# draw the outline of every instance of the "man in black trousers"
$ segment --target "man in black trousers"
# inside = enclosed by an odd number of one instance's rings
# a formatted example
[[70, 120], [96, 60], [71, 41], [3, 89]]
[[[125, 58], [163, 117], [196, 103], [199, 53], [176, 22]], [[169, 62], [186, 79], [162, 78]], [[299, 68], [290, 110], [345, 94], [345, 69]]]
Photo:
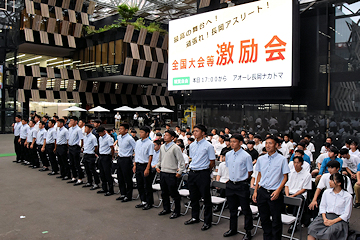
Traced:
[[45, 144], [45, 150], [47, 154], [52, 168], [52, 172], [50, 173], [47, 174], [49, 175], [54, 175], [58, 174], [59, 170], [59, 166], [57, 161], [56, 159], [55, 150], [56, 136], [57, 132], [55, 127], [56, 121], [52, 119], [50, 119], [48, 123], [48, 126], [49, 128], [44, 138]]
[[269, 136], [266, 138], [265, 147], [267, 152], [268, 153], [258, 158], [255, 170], [258, 171], [254, 193], [252, 198], [254, 202], [258, 204], [260, 219], [262, 223], [263, 232], [263, 239], [266, 240], [281, 239], [282, 235], [282, 230], [281, 211], [284, 206], [284, 197], [283, 190], [288, 178], [289, 169], [287, 159], [277, 152], [278, 140], [275, 136]]
[[180, 204], [181, 198], [178, 191], [177, 186], [177, 179], [181, 178], [182, 174], [185, 169], [185, 162], [180, 147], [173, 142], [176, 135], [175, 131], [165, 131], [164, 138], [165, 144], [160, 147], [160, 151], [159, 158], [158, 162], [156, 166], [156, 170], [160, 175], [160, 184], [162, 192], [163, 206], [164, 209], [157, 215], [165, 215], [171, 213], [171, 207], [169, 195], [173, 198], [175, 203], [175, 207], [174, 211], [170, 217], [170, 219], [174, 219], [180, 216], [180, 212], [181, 208]]
[[239, 134], [233, 134], [230, 139], [230, 145], [233, 150], [227, 152], [225, 157], [226, 161], [226, 165], [229, 170], [229, 180], [226, 184], [226, 195], [230, 212], [230, 230], [224, 233], [223, 237], [228, 237], [237, 234], [238, 222], [238, 207], [241, 206], [241, 210], [244, 214], [245, 218], [245, 226], [246, 234], [242, 240], [248, 240], [252, 238], [251, 231], [253, 227], [253, 222], [252, 213], [250, 207], [250, 192], [249, 179], [253, 171], [252, 158], [246, 151], [241, 148], [241, 146], [243, 143], [243, 136]]
[[15, 123], [12, 124], [14, 135], [14, 147], [16, 155], [16, 160], [12, 161], [15, 162], [16, 162], [20, 160], [20, 146], [19, 142], [20, 134], [20, 129], [22, 125], [21, 121], [21, 116], [19, 115], [18, 114], [15, 118]]
[[200, 206], [199, 202], [201, 198], [203, 198], [205, 207], [204, 218], [204, 223], [201, 229], [204, 231], [209, 229], [212, 225], [212, 206], [210, 190], [210, 185], [211, 181], [210, 176], [211, 172], [215, 165], [215, 151], [213, 146], [205, 139], [205, 135], [207, 131], [206, 127], [200, 124], [199, 124], [194, 127], [193, 133], [196, 140], [190, 146], [190, 157], [192, 160], [189, 166], [190, 170], [188, 180], [188, 185], [190, 193], [190, 197], [192, 210], [192, 218], [184, 223], [186, 225], [197, 223], [201, 220], [199, 219], [200, 211]]
[[56, 177], [58, 178], [62, 178], [62, 180], [67, 180], [71, 177], [70, 175], [70, 171], [68, 163], [68, 137], [69, 139], [68, 129], [66, 129], [64, 125], [65, 123], [64, 119], [58, 119], [57, 124], [58, 129], [57, 131], [56, 138], [56, 142], [55, 149], [60, 167], [60, 176]]
[[132, 156], [134, 152], [135, 146], [135, 141], [133, 137], [128, 133], [129, 129], [129, 124], [124, 123], [119, 126], [119, 134], [117, 138], [119, 150], [118, 151], [118, 170], [117, 172], [119, 188], [121, 194], [122, 195], [115, 200], [120, 200], [123, 202], [127, 202], [132, 200], [133, 188], [133, 183], [132, 178], [133, 174], [132, 169], [133, 165], [132, 160]]
[[114, 145], [113, 147], [114, 142], [113, 138], [108, 134], [103, 126], [98, 126], [97, 131], [99, 135], [99, 163], [100, 175], [102, 183], [102, 189], [97, 192], [99, 194], [105, 193], [104, 196], [110, 196], [114, 194], [113, 180], [111, 172], [112, 163], [112, 159], [114, 154]]

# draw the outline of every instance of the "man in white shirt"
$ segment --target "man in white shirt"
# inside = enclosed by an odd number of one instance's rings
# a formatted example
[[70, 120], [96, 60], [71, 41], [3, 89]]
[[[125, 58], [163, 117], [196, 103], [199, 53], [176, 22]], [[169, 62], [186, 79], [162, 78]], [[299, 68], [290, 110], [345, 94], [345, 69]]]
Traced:
[[181, 129], [180, 132], [180, 134], [178, 138], [179, 139], [183, 140], [184, 145], [187, 144], [186, 130], [185, 129]]
[[289, 136], [290, 135], [286, 134], [284, 136], [284, 141], [281, 145], [281, 146], [284, 150], [285, 153], [284, 157], [288, 159], [290, 157], [290, 153], [291, 155], [293, 148], [294, 150], [293, 144], [289, 141], [290, 139], [289, 140]]
[[254, 149], [256, 149], [260, 155], [262, 152], [263, 147], [264, 149], [264, 144], [262, 144], [261, 140], [261, 136], [259, 135], [255, 135], [254, 138], [255, 146], [254, 144]]
[[[302, 157], [300, 156], [295, 156], [292, 162], [293, 162], [294, 165], [294, 169], [290, 171], [289, 175], [289, 179], [285, 185], [285, 195], [289, 197], [293, 197], [300, 198], [303, 200], [302, 208], [304, 205], [304, 203], [307, 196], [307, 190], [311, 190], [312, 186], [311, 175], [307, 169], [306, 171], [303, 167], [304, 161]], [[293, 215], [296, 216], [298, 209], [296, 206], [293, 210]], [[287, 232], [292, 232], [294, 226], [292, 224]]]
[[349, 150], [345, 148], [342, 148], [340, 151], [340, 155], [343, 161], [342, 170], [342, 174], [345, 175], [346, 175], [352, 179], [352, 181], [356, 181], [356, 177], [357, 167], [360, 162], [360, 159], [355, 155], [351, 155], [349, 154]]
[[[329, 150], [330, 149], [326, 148], [326, 144], [323, 146], [322, 147], [320, 151], [321, 154], [324, 153], [328, 152]], [[326, 139], [326, 143], [329, 143], [331, 146], [332, 142], [332, 138], [331, 137], [327, 137]]]
[[220, 156], [220, 154], [223, 148], [227, 146], [226, 145], [224, 141], [225, 141], [225, 137], [226, 136], [222, 135], [220, 136], [219, 137], [219, 141], [215, 144], [213, 145], [215, 149], [215, 154], [216, 156]]
[[315, 151], [315, 147], [313, 143], [311, 141], [311, 136], [309, 135], [307, 135], [303, 138], [309, 142], [309, 143], [307, 147], [308, 150], [312, 153], [316, 152]]
[[114, 116], [115, 120], [115, 129], [119, 129], [121, 120], [121, 116], [118, 111], [117, 114]]

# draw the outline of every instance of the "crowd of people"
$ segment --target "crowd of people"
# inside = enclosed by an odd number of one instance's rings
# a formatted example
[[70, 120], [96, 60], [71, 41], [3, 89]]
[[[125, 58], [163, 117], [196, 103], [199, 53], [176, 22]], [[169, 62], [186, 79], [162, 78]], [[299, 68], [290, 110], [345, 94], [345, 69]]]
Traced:
[[[220, 197], [226, 197], [228, 208], [230, 212], [230, 229], [222, 235], [226, 237], [238, 234], [238, 216], [240, 207], [245, 219], [244, 224], [245, 233], [243, 239], [251, 239], [254, 226], [251, 205], [257, 205], [262, 227], [264, 239], [281, 239], [283, 226], [280, 214], [285, 212], [296, 215], [301, 211], [304, 220], [308, 216], [308, 239], [346, 239], [348, 235], [348, 224], [353, 207], [360, 208], [360, 154], [357, 141], [348, 139], [340, 150], [332, 144], [332, 137], [328, 138], [320, 150], [320, 154], [315, 160], [316, 150], [310, 135], [306, 135], [298, 143], [294, 142], [288, 134], [280, 135], [267, 134], [264, 139], [259, 135], [249, 132], [231, 133], [229, 128], [219, 131], [213, 128], [209, 134], [208, 129], [200, 124], [190, 128], [182, 129], [177, 125], [174, 130], [168, 124], [164, 132], [158, 127], [141, 126], [138, 132], [126, 123], [118, 123], [115, 129], [106, 129], [98, 118], [87, 123], [76, 117], [42, 117], [35, 115], [30, 119], [17, 116], [13, 125], [16, 162], [43, 171], [49, 171], [48, 175], [55, 175], [68, 183], [90, 189], [109, 197], [115, 193], [113, 174], [116, 170], [120, 196], [115, 200], [123, 202], [133, 201], [134, 175], [140, 201], [134, 208], [145, 210], [153, 208], [154, 201], [153, 190], [154, 179], [159, 180], [163, 207], [160, 216], [170, 214], [170, 220], [181, 216], [181, 198], [178, 188], [186, 187], [190, 193], [191, 218], [183, 224], [188, 225], [200, 222], [201, 202], [204, 212], [204, 222], [200, 230], [205, 231], [212, 227], [212, 215], [219, 209], [211, 202], [211, 181], [223, 182], [227, 188], [217, 190]], [[302, 204], [297, 209], [284, 204], [284, 197], [301, 199]], [[288, 233], [294, 232], [299, 228], [298, 224], [291, 224]], [[175, 210], [172, 210], [170, 196], [173, 200]], [[186, 182], [182, 181], [184, 175], [188, 176]], [[82, 166], [84, 165], [87, 181], [84, 173]], [[356, 197], [353, 205], [354, 192]]]

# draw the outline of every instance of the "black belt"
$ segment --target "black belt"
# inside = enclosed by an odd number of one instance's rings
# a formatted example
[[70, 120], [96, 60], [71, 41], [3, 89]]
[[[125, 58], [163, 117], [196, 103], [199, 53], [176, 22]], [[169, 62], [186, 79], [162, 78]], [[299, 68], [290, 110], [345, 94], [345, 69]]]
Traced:
[[268, 192], [268, 193], [272, 193], [277, 190], [269, 190], [263, 187], [259, 187], [262, 189]]
[[54, 145], [56, 143], [48, 143], [45, 145]]
[[99, 154], [99, 156], [113, 156], [110, 154]]
[[209, 171], [209, 169], [195, 170], [190, 169], [190, 172], [196, 173], [204, 171]]
[[136, 165], [140, 165], [140, 166], [144, 165], [148, 165], [148, 163], [140, 163], [136, 162]]
[[67, 146], [67, 144], [57, 144], [57, 146]]
[[96, 154], [92, 154], [84, 153], [84, 155], [94, 155]]
[[234, 185], [239, 184], [248, 184], [248, 181], [247, 180], [239, 181], [234, 181], [230, 180], [228, 181], [234, 184]]

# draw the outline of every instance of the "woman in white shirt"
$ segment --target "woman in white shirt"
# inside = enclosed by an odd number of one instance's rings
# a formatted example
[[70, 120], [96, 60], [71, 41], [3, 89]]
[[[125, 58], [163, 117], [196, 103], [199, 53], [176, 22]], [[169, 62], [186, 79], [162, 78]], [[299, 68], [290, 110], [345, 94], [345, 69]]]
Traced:
[[352, 209], [352, 198], [351, 194], [346, 191], [345, 182], [344, 176], [338, 173], [334, 173], [330, 178], [330, 189], [326, 189], [322, 197], [320, 206], [319, 210], [319, 214], [312, 223], [308, 226], [308, 240], [323, 239], [333, 240], [342, 239], [347, 239], [348, 233], [348, 222], [350, 218]]

